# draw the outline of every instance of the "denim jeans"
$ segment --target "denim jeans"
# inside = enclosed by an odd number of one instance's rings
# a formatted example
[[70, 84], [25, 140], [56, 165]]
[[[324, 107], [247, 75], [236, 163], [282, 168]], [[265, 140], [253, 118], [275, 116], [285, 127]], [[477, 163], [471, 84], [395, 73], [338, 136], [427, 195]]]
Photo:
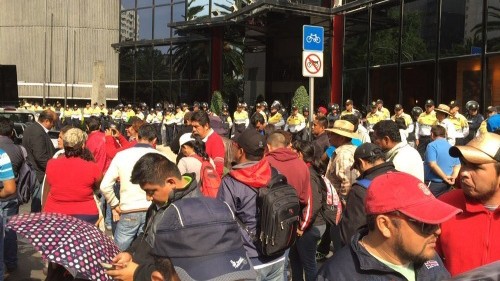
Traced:
[[292, 272], [292, 281], [302, 281], [305, 272], [305, 281], [312, 281], [316, 280], [317, 269], [317, 265], [315, 256], [317, 243], [321, 238], [326, 229], [326, 225], [322, 225], [318, 226], [312, 226], [304, 232], [302, 236], [298, 238], [295, 244], [291, 247], [289, 256]]
[[[3, 261], [8, 269], [13, 269], [17, 267], [18, 259], [18, 245], [16, 232], [10, 229], [6, 229], [2, 228], [3, 242], [3, 249], [0, 253], [3, 253]], [[17, 198], [12, 200], [4, 201], [0, 201], [0, 208], [2, 220], [2, 224], [5, 226], [11, 217], [19, 213], [19, 207]]]
[[146, 212], [135, 212], [133, 213], [126, 213], [120, 215], [120, 219], [117, 223], [116, 229], [114, 235], [114, 240], [120, 250], [121, 251], [125, 251], [131, 244], [134, 239], [141, 233], [142, 233], [146, 218]]
[[281, 261], [276, 263], [262, 268], [256, 269], [255, 270], [257, 274], [257, 276], [256, 280], [259, 281], [281, 281], [285, 279], [283, 279], [284, 273], [284, 269], [285, 261]]

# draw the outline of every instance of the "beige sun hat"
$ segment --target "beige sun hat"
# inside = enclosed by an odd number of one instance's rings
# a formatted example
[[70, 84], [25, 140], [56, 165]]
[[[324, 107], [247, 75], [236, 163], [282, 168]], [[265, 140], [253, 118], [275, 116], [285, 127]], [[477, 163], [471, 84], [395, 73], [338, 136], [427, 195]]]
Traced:
[[449, 149], [449, 154], [453, 157], [460, 157], [471, 163], [476, 164], [483, 164], [500, 162], [500, 135], [493, 133], [487, 133], [481, 134], [473, 139], [465, 145], [461, 146], [454, 146]]
[[359, 138], [359, 135], [355, 132], [354, 131], [354, 125], [348, 121], [344, 120], [336, 120], [334, 124], [333, 128], [329, 128], [325, 129], [326, 131], [350, 138]]
[[444, 113], [448, 115], [450, 114], [450, 107], [444, 104], [439, 104], [437, 108], [433, 109], [436, 111]]

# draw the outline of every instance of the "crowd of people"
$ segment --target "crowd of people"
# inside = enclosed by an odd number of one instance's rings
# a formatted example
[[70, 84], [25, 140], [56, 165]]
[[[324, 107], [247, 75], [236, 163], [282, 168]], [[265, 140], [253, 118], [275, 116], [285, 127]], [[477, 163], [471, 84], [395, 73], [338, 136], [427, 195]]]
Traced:
[[[343, 112], [338, 104], [320, 107], [309, 118], [309, 108], [292, 106], [289, 116], [279, 101], [273, 102], [268, 111], [266, 102], [257, 103], [251, 115], [246, 103], [240, 102], [231, 118], [226, 104], [220, 116], [210, 111], [207, 103], [182, 104], [178, 106], [157, 104], [154, 109], [144, 113], [144, 107], [120, 106], [110, 111], [98, 105], [82, 111], [66, 107], [57, 113], [52, 109], [42, 109], [36, 122], [25, 129], [21, 146], [13, 144], [13, 121], [0, 116], [0, 203], [3, 229], [9, 217], [19, 212], [16, 191], [16, 178], [23, 161], [30, 161], [37, 173], [37, 184], [32, 196], [31, 211], [64, 213], [111, 231], [114, 240], [121, 252], [109, 262], [115, 267], [105, 272], [117, 280], [357, 280], [375, 278], [402, 280], [443, 280], [500, 259], [500, 244], [496, 238], [500, 232], [500, 115], [493, 106], [487, 108], [485, 119], [479, 113], [479, 103], [472, 101], [466, 104], [467, 118], [460, 114], [458, 102], [435, 105], [433, 100], [425, 101], [425, 110], [415, 106], [409, 116], [400, 104], [395, 105], [393, 116], [381, 100], [373, 101], [365, 117], [355, 108], [352, 100], [347, 100]], [[295, 244], [272, 255], [264, 253], [261, 246], [267, 239], [259, 235], [262, 225], [261, 198], [276, 174], [281, 174], [294, 191], [300, 208], [294, 230]], [[0, 243], [0, 253], [7, 273], [18, 267], [16, 233], [7, 229]], [[59, 122], [61, 126], [57, 152], [46, 133]], [[58, 280], [59, 265], [48, 263], [46, 280]], [[161, 144], [168, 147], [177, 155], [175, 164], [156, 148]]]

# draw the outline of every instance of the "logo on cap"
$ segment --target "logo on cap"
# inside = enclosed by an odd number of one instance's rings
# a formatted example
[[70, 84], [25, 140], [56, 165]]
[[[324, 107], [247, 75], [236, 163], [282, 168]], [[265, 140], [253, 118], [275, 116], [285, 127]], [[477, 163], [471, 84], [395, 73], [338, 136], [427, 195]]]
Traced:
[[422, 190], [423, 193], [428, 196], [431, 195], [431, 192], [427, 186], [423, 183], [419, 183], [418, 186], [419, 189]]

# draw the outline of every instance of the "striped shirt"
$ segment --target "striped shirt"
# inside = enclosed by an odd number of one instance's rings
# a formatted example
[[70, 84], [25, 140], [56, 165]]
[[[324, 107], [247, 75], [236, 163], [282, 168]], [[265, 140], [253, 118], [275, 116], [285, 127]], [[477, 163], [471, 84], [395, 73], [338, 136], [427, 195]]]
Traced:
[[0, 149], [0, 181], [4, 181], [8, 180], [13, 179], [15, 178], [13, 170], [11, 161], [9, 157], [5, 151]]

